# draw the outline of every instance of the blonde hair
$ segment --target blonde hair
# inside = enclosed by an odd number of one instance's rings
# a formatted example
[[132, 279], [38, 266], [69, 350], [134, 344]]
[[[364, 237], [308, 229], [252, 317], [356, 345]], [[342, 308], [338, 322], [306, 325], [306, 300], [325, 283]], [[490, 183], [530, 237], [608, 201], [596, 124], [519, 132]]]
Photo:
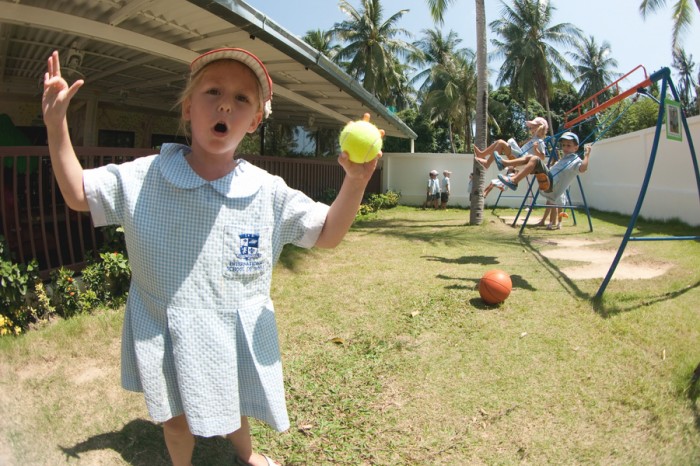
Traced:
[[[184, 120], [183, 109], [184, 102], [193, 94], [195, 88], [200, 82], [205, 70], [212, 64], [225, 60], [225, 59], [209, 62], [194, 74], [188, 77], [186, 85], [175, 104], [171, 107], [174, 109], [179, 107], [180, 111], [180, 116], [179, 129], [185, 137], [191, 136], [189, 121]], [[262, 88], [257, 78], [255, 80], [258, 91], [259, 98], [258, 102], [259, 102], [258, 110], [263, 111], [263, 118], [267, 118], [271, 113], [270, 101], [263, 102]]]

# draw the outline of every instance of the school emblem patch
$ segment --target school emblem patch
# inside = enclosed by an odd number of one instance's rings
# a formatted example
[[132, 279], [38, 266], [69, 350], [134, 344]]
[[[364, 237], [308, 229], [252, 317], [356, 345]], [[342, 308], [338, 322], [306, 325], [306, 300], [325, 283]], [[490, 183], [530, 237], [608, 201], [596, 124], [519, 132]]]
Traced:
[[263, 245], [267, 232], [242, 233], [241, 231], [234, 228], [226, 229], [225, 237], [224, 252], [224, 274], [226, 277], [233, 278], [251, 277], [256, 276], [266, 270], [266, 266], [270, 261]]
[[253, 233], [245, 233], [243, 234], [239, 234], [239, 244], [238, 251], [239, 251], [236, 255], [239, 259], [250, 260], [258, 259], [260, 257], [259, 248], [259, 234]]

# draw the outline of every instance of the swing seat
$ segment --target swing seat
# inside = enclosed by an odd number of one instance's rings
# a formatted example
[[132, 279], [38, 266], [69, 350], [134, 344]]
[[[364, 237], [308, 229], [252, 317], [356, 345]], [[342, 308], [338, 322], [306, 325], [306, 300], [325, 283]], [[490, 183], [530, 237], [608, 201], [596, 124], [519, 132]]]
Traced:
[[539, 186], [539, 190], [544, 192], [548, 192], [550, 190], [551, 186], [551, 182], [549, 177], [548, 174], [544, 173], [536, 173], [535, 176]]

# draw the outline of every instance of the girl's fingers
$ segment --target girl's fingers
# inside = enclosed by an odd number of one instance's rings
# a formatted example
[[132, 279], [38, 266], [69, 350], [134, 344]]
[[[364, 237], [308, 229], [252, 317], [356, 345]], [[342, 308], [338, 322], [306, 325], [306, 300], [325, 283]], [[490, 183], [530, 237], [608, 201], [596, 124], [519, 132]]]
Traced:
[[53, 52], [50, 56], [47, 61], [47, 69], [48, 69], [47, 73], [50, 77], [54, 75], [54, 63], [55, 53], [57, 52]]
[[58, 52], [54, 51], [48, 59], [47, 67], [49, 76], [53, 77], [56, 76], [60, 76], [60, 62]]
[[57, 51], [53, 51], [52, 58], [54, 62], [54, 74], [55, 76], [59, 76], [61, 75], [60, 64], [59, 56]]
[[72, 84], [68, 90], [68, 92], [66, 97], [69, 101], [76, 94], [80, 87], [84, 84], [84, 80], [77, 80]]

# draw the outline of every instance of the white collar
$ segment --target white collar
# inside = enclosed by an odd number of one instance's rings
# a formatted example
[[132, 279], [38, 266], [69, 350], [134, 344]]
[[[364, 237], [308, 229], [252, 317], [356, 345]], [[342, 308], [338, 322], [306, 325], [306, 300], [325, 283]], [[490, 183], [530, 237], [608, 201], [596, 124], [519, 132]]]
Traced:
[[191, 152], [191, 148], [185, 145], [168, 143], [163, 145], [158, 158], [159, 169], [163, 177], [174, 186], [183, 189], [195, 189], [208, 184], [221, 195], [228, 198], [243, 198], [252, 196], [260, 190], [264, 177], [270, 175], [266, 172], [243, 159], [238, 159], [236, 167], [227, 175], [216, 180], [208, 181], [200, 177], [190, 166], [184, 157]]

